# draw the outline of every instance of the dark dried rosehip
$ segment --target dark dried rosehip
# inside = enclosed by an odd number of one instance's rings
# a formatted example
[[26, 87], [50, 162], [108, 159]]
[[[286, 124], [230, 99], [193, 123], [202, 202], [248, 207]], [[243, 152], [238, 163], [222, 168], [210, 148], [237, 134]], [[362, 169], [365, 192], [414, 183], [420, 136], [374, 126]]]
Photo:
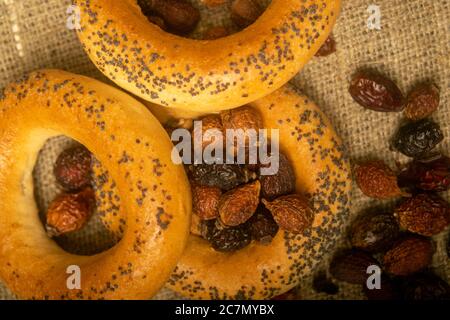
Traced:
[[248, 230], [246, 225], [241, 225], [239, 226], [220, 229], [215, 226], [210, 235], [209, 240], [213, 249], [217, 251], [224, 252], [233, 252], [241, 249], [247, 246], [251, 241], [251, 236]]
[[162, 30], [166, 30], [167, 28], [165, 21], [161, 17], [152, 15], [150, 15], [149, 17], [148, 15], [148, 20], [152, 23], [156, 25], [162, 29]]
[[193, 165], [189, 166], [189, 175], [193, 181], [201, 185], [219, 188], [226, 191], [233, 189], [239, 185], [244, 184], [257, 177], [256, 174], [247, 169], [246, 167], [238, 165], [222, 164], [200, 164], [198, 165]]
[[400, 205], [396, 207], [394, 214], [398, 220], [401, 227], [411, 232], [426, 236], [433, 236], [443, 231], [450, 223], [450, 204], [446, 201], [436, 194], [421, 193], [414, 196], [403, 201]]
[[385, 199], [408, 195], [398, 188], [397, 177], [395, 174], [383, 161], [374, 160], [356, 164], [354, 168], [354, 172], [357, 185], [364, 194], [370, 197], [378, 199]]
[[390, 247], [399, 235], [399, 227], [395, 217], [391, 214], [382, 213], [382, 214], [374, 213], [370, 214], [364, 215], [355, 220], [351, 227], [350, 234], [351, 245], [356, 248], [371, 252], [378, 252]]
[[142, 0], [138, 2], [141, 6], [143, 13], [147, 15], [152, 15], [156, 14], [162, 18], [170, 31], [182, 35], [187, 34], [194, 30], [200, 19], [200, 11], [187, 1], [183, 0], [160, 0], [144, 1]]
[[413, 160], [406, 169], [399, 174], [399, 182], [403, 185], [412, 185], [422, 190], [439, 192], [448, 190], [450, 187], [450, 158], [442, 155], [437, 158], [433, 158], [428, 160]]
[[428, 272], [414, 275], [408, 278], [404, 281], [403, 288], [403, 296], [405, 300], [450, 300], [450, 288], [449, 284], [442, 279], [436, 275]]
[[350, 94], [357, 103], [364, 107], [375, 111], [386, 112], [398, 112], [404, 109], [404, 98], [402, 93], [395, 83], [389, 79], [381, 75], [367, 71], [360, 71], [353, 78], [349, 90]]
[[398, 241], [383, 257], [383, 264], [386, 271], [391, 274], [398, 276], [407, 276], [424, 269], [430, 265], [435, 250], [433, 242], [427, 238], [413, 235], [409, 235]]
[[338, 280], [354, 284], [365, 284], [369, 275], [367, 274], [367, 270], [369, 266], [375, 265], [379, 265], [378, 261], [369, 254], [365, 252], [358, 250], [354, 249], [352, 250], [346, 251], [334, 257], [330, 265], [330, 272], [332, 276]]
[[339, 291], [339, 287], [334, 283], [332, 281], [327, 275], [325, 271], [320, 271], [314, 276], [313, 283], [312, 285], [314, 290], [319, 293], [325, 293], [331, 295], [337, 294]]
[[253, 240], [258, 241], [263, 244], [269, 244], [278, 232], [279, 228], [277, 224], [273, 218], [270, 212], [264, 205], [260, 204], [257, 209], [256, 213], [248, 220], [248, 227]]
[[280, 196], [289, 194], [295, 192], [295, 177], [294, 170], [290, 162], [284, 154], [279, 153], [279, 168], [277, 173], [273, 175], [260, 175], [261, 189], [261, 193], [263, 198], [270, 200], [272, 200]]
[[220, 222], [219, 219], [215, 219], [217, 220], [202, 220], [200, 226], [201, 227], [196, 230], [200, 231], [200, 235], [206, 240], [211, 243], [211, 238], [214, 233], [218, 230], [221, 230], [225, 228]]
[[326, 40], [319, 50], [315, 55], [317, 57], [322, 57], [330, 55], [336, 52], [336, 42], [331, 34]]
[[422, 84], [417, 87], [408, 95], [406, 105], [405, 112], [405, 116], [409, 119], [415, 121], [426, 118], [434, 112], [439, 107], [440, 97], [439, 89], [433, 84]]
[[380, 288], [369, 289], [368, 286], [363, 286], [364, 293], [369, 300], [397, 300], [401, 299], [401, 291], [400, 286], [397, 282], [382, 274], [380, 284]]
[[420, 157], [433, 149], [438, 144], [442, 141], [444, 137], [439, 125], [436, 123], [428, 119], [424, 119], [417, 122], [414, 122], [401, 126], [395, 135], [392, 141], [392, 146], [400, 152], [409, 157]]
[[92, 154], [83, 146], [76, 146], [63, 151], [57, 158], [54, 168], [54, 174], [57, 181], [62, 187], [69, 191], [76, 191], [90, 184], [91, 180], [91, 172]]
[[264, 11], [258, 1], [254, 0], [234, 0], [231, 7], [231, 16], [234, 23], [239, 27], [244, 28], [250, 25], [255, 22]]

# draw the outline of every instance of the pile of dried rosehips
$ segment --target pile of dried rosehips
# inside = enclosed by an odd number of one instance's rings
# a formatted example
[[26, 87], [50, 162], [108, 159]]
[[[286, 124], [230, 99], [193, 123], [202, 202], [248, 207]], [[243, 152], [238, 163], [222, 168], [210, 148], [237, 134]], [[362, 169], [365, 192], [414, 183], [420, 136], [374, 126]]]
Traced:
[[91, 172], [92, 156], [90, 152], [83, 146], [76, 146], [65, 150], [59, 155], [54, 166], [54, 174], [57, 182], [63, 188], [64, 192], [58, 196], [50, 203], [46, 216], [46, 229], [49, 236], [54, 237], [79, 230], [83, 228], [91, 217], [95, 207], [95, 194], [92, 188], [92, 176]]
[[[380, 211], [362, 215], [355, 220], [350, 229], [349, 236], [352, 249], [337, 255], [330, 264], [330, 272], [336, 279], [350, 283], [363, 285], [368, 299], [450, 299], [450, 285], [429, 270], [435, 250], [435, 244], [430, 237], [441, 233], [450, 223], [450, 204], [436, 193], [450, 189], [450, 158], [443, 155], [431, 153], [435, 146], [444, 139], [438, 124], [427, 118], [439, 107], [439, 91], [435, 85], [425, 84], [416, 87], [405, 100], [402, 94], [394, 82], [380, 75], [367, 72], [359, 72], [350, 85], [350, 92], [355, 101], [364, 107], [372, 110], [389, 112], [405, 110], [405, 115], [409, 122], [401, 127], [394, 136], [392, 145], [396, 150], [414, 159], [398, 175], [381, 160], [373, 160], [356, 164], [354, 170], [356, 182], [362, 192], [371, 198], [380, 199], [403, 198], [392, 213]], [[367, 269], [371, 264], [382, 267], [381, 289], [367, 289], [366, 282], [368, 278]]]
[[[262, 164], [228, 164], [224, 163], [187, 165], [187, 170], [192, 188], [193, 210], [191, 233], [207, 240], [215, 250], [223, 252], [230, 252], [238, 250], [246, 246], [253, 240], [263, 244], [269, 244], [277, 233], [279, 228], [291, 233], [301, 233], [312, 225], [314, 216], [307, 199], [300, 195], [295, 193], [295, 175], [291, 164], [286, 156], [280, 152], [279, 157], [279, 168], [277, 173], [273, 175], [261, 175]], [[236, 109], [222, 112], [217, 115], [209, 115], [199, 120], [202, 122], [201, 145], [205, 148], [213, 143], [225, 144], [226, 129], [241, 129], [240, 133], [246, 135], [247, 130], [256, 130], [263, 129], [263, 122], [260, 115], [255, 109], [246, 106]], [[246, 144], [234, 148], [248, 148]], [[212, 136], [210, 132], [216, 132], [218, 136]]]

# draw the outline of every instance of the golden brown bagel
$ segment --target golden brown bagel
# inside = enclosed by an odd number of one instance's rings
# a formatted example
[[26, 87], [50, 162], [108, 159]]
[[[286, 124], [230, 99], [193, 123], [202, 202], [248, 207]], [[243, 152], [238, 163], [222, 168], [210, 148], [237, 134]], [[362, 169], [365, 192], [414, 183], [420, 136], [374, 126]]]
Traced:
[[[143, 105], [118, 90], [92, 79], [56, 70], [46, 70], [33, 73], [26, 79], [8, 87], [0, 104], [0, 277], [19, 298], [37, 299], [138, 299], [150, 297], [164, 284], [182, 254], [188, 235], [191, 207], [188, 183], [183, 167], [174, 165], [170, 157], [172, 145], [167, 135], [159, 123]], [[48, 237], [38, 215], [33, 193], [32, 171], [39, 151], [47, 139], [56, 135], [64, 135], [74, 138], [90, 149], [108, 170], [121, 197], [120, 214], [127, 219], [127, 226], [122, 239], [115, 247], [94, 256], [78, 256], [67, 253]], [[81, 290], [69, 290], [65, 282], [69, 276], [66, 271], [71, 264], [81, 267]]]
[[278, 89], [288, 81], [311, 59], [328, 37], [340, 10], [340, 0], [273, 0], [261, 17], [253, 24], [239, 33], [215, 40], [194, 40], [181, 37], [168, 33], [148, 21], [135, 0], [112, 1], [108, 0], [74, 0], [81, 10], [81, 28], [78, 33], [80, 39], [87, 53], [99, 69], [112, 80], [125, 89], [147, 100], [161, 105], [201, 112], [212, 112], [237, 107], [256, 100]]
[[[349, 164], [340, 139], [333, 129], [329, 121], [316, 105], [287, 86], [268, 96], [250, 104], [261, 113], [265, 128], [275, 128], [279, 129], [281, 151], [288, 157], [295, 170], [297, 192], [305, 194], [313, 200], [315, 212], [313, 227], [300, 236], [280, 231], [270, 245], [266, 246], [253, 242], [245, 248], [233, 253], [223, 253], [215, 251], [207, 241], [193, 235], [189, 237], [187, 248], [168, 283], [168, 287], [187, 297], [198, 299], [267, 299], [287, 291], [298, 284], [300, 278], [312, 272], [317, 264], [333, 246], [341, 231], [349, 211], [349, 197], [352, 183]], [[177, 109], [169, 109], [165, 112], [160, 106], [149, 106], [151, 110], [159, 109], [158, 116], [163, 121], [177, 116]], [[186, 116], [185, 112], [181, 110], [179, 115]]]

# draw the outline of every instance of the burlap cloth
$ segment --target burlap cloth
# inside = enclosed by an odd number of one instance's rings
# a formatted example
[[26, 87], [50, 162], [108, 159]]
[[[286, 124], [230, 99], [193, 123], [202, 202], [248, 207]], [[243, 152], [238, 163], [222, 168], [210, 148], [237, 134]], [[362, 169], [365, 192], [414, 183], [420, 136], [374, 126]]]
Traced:
[[[389, 114], [366, 111], [354, 103], [347, 92], [350, 77], [358, 68], [369, 67], [383, 72], [394, 79], [405, 92], [417, 82], [432, 79], [442, 90], [441, 109], [433, 116], [441, 125], [447, 137], [439, 148], [448, 153], [450, 141], [450, 127], [449, 90], [450, 73], [449, 46], [450, 0], [344, 0], [343, 12], [334, 31], [334, 35], [338, 45], [338, 51], [330, 57], [313, 59], [307, 66], [292, 82], [318, 103], [330, 118], [347, 145], [352, 159], [361, 159], [373, 156], [383, 158], [394, 167], [396, 161], [405, 162], [406, 158], [389, 150], [388, 141], [401, 119], [401, 114]], [[74, 32], [66, 28], [68, 0], [0, 0], [0, 88], [26, 73], [39, 68], [59, 68], [107, 81], [96, 69], [84, 53]], [[49, 142], [41, 153], [35, 170], [36, 192], [39, 206], [43, 212], [48, 203], [58, 192], [51, 174], [52, 163], [59, 151], [73, 142], [61, 136]], [[69, 251], [81, 253], [92, 253], [111, 246], [111, 240], [97, 221], [94, 217], [88, 230], [60, 242]], [[312, 276], [302, 280], [299, 289], [300, 297], [306, 299], [362, 299], [361, 287], [339, 283], [339, 294], [332, 296], [316, 293], [311, 286]], [[446, 280], [450, 282], [450, 264], [445, 252], [445, 242], [449, 231], [435, 237], [438, 245], [432, 268]], [[394, 202], [379, 203], [364, 196], [355, 188], [353, 193], [352, 204], [353, 217], [365, 209], [376, 206], [389, 211]], [[211, 25], [231, 25], [228, 12], [219, 8], [209, 11], [203, 10], [204, 19], [198, 30]], [[381, 30], [369, 30], [367, 26], [368, 7], [373, 4], [379, 5], [381, 10]], [[0, 299], [11, 299], [15, 297], [0, 283]], [[171, 292], [163, 289], [156, 298], [180, 298]], [[326, 269], [328, 256], [317, 270]], [[340, 246], [344, 248], [347, 244], [344, 234]]]

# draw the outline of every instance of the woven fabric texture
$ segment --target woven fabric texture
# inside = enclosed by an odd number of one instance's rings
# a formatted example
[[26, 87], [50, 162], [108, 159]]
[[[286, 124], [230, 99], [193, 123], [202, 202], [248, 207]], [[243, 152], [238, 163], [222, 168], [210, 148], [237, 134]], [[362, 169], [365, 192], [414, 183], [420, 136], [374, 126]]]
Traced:
[[[402, 120], [402, 115], [371, 112], [363, 109], [353, 102], [347, 90], [351, 76], [357, 69], [366, 68], [378, 70], [395, 80], [405, 93], [417, 83], [428, 79], [434, 81], [441, 89], [441, 107], [433, 117], [441, 126], [447, 136], [438, 149], [448, 154], [450, 143], [450, 116], [449, 101], [450, 69], [448, 25], [450, 21], [450, 0], [343, 0], [343, 10], [333, 33], [337, 43], [337, 52], [327, 57], [313, 59], [291, 82], [318, 103], [331, 120], [347, 146], [350, 157], [353, 161], [375, 157], [385, 159], [394, 169], [397, 163], [407, 163], [407, 158], [389, 150], [389, 140]], [[70, 0], [0, 0], [0, 89], [30, 71], [42, 68], [57, 68], [89, 76], [110, 83], [95, 67], [85, 54], [73, 30], [66, 28]], [[49, 141], [41, 152], [35, 171], [36, 197], [40, 209], [44, 213], [48, 204], [59, 191], [52, 176], [53, 163], [59, 152], [74, 142], [64, 137], [59, 137]], [[111, 239], [95, 217], [84, 231], [63, 239], [60, 244], [69, 251], [80, 253], [91, 253], [112, 246]], [[340, 292], [333, 296], [317, 293], [312, 288], [313, 275], [302, 280], [298, 290], [301, 299], [363, 299], [361, 287], [338, 282]], [[232, 26], [226, 6], [210, 9], [202, 8], [203, 19], [194, 36], [198, 37], [205, 28], [219, 25]], [[445, 252], [445, 242], [448, 236], [448, 230], [435, 237], [437, 249], [433, 262], [433, 269], [446, 280], [450, 282], [450, 261]], [[352, 198], [352, 219], [365, 210], [374, 207], [388, 211], [392, 209], [396, 201], [372, 201], [354, 187]], [[381, 30], [371, 30], [367, 24], [370, 15], [369, 6], [377, 5], [381, 13]], [[182, 298], [168, 290], [164, 289], [154, 299]], [[16, 298], [0, 282], [0, 299], [11, 299]], [[326, 270], [328, 262], [334, 252], [329, 253], [317, 270]], [[348, 247], [347, 238], [343, 234], [337, 250]], [[449, 199], [449, 192], [442, 195]]]

